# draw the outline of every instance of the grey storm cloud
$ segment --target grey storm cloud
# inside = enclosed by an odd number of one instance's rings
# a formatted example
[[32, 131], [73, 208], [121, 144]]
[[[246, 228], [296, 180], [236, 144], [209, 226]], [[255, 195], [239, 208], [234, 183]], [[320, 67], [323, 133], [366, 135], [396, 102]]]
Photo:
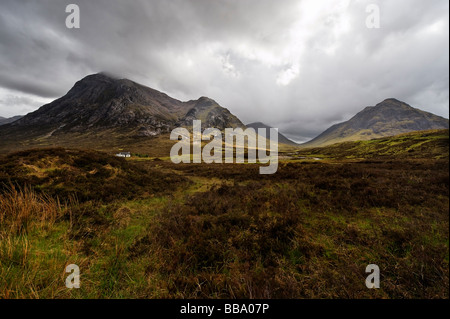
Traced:
[[[43, 104], [65, 94], [76, 81], [89, 74], [104, 71], [128, 78], [166, 93], [183, 101], [208, 95], [238, 116], [244, 123], [260, 121], [276, 127], [293, 139], [306, 140], [315, 136], [331, 125], [348, 119], [363, 108], [391, 97], [402, 100], [415, 107], [448, 117], [449, 87], [449, 4], [447, 0], [358, 0], [185, 0], [119, 1], [115, 0], [27, 1], [3, 0], [0, 4], [0, 116], [9, 116], [31, 111]], [[80, 29], [68, 29], [65, 25], [67, 14], [64, 9], [72, 2], [80, 6]], [[373, 3], [380, 7], [381, 29], [366, 28], [366, 7]]]

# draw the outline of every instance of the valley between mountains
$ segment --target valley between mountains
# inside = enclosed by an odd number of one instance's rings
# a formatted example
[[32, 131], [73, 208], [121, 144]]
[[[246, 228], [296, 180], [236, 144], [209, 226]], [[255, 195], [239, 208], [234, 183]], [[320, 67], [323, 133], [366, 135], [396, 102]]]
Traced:
[[[362, 298], [449, 298], [449, 139], [448, 120], [412, 107], [392, 97], [364, 109], [348, 121], [334, 125], [306, 144], [299, 144], [280, 134], [278, 171], [270, 176], [258, 174], [260, 164], [173, 164], [168, 156], [174, 142], [169, 139], [170, 130], [177, 127], [192, 127], [193, 120], [201, 120], [204, 127], [248, 127], [269, 129], [269, 125], [257, 122], [245, 125], [227, 109], [208, 97], [183, 102], [127, 79], [117, 79], [101, 73], [83, 78], [64, 96], [27, 115], [0, 123], [0, 298]], [[81, 289], [67, 289], [64, 284], [65, 266], [76, 263], [81, 269]], [[379, 265], [381, 274], [381, 289], [367, 289], [365, 267], [370, 264]], [[117, 152], [131, 152], [129, 159], [115, 156]]]

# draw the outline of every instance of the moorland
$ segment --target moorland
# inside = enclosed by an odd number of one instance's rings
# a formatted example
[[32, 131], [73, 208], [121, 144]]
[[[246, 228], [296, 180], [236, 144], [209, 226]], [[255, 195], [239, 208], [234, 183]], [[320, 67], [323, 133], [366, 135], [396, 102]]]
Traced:
[[[0, 298], [449, 298], [449, 134], [448, 129], [411, 133], [365, 141], [348, 142], [322, 147], [281, 151], [278, 172], [272, 175], [259, 175], [259, 164], [173, 164], [167, 156], [169, 147], [157, 142], [144, 148], [133, 146], [131, 159], [114, 157], [115, 149], [94, 150], [90, 147], [49, 147], [5, 152], [0, 158]], [[64, 284], [65, 266], [77, 263], [81, 273], [81, 289], [67, 289]], [[380, 266], [381, 289], [367, 289], [365, 268], [369, 263]]]

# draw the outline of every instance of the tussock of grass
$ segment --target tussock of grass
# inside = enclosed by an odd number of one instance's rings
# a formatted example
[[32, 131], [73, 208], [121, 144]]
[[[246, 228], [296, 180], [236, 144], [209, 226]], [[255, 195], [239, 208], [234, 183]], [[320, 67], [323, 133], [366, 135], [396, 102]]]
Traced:
[[26, 186], [21, 188], [12, 184], [6, 187], [6, 191], [0, 195], [0, 221], [2, 231], [12, 234], [23, 233], [28, 233], [30, 228], [39, 229], [52, 227], [56, 220], [61, 215], [62, 207], [58, 200], [51, 197], [45, 194], [38, 194], [32, 190], [30, 186]]
[[[11, 184], [0, 195], [0, 298], [40, 298], [42, 291], [50, 292], [43, 294], [47, 297], [55, 296], [59, 285], [55, 285], [56, 280], [62, 272], [65, 260], [59, 248], [52, 250], [52, 245], [56, 245], [54, 235], [61, 226], [56, 224], [64, 213], [65, 208], [60, 204], [58, 200], [44, 194], [38, 194], [29, 187], [21, 187]], [[50, 245], [46, 245], [43, 252], [40, 244], [45, 242]]]

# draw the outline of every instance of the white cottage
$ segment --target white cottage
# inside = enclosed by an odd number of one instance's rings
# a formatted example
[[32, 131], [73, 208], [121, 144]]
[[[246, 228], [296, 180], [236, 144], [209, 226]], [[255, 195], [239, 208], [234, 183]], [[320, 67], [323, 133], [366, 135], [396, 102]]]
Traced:
[[131, 157], [131, 153], [129, 152], [121, 152], [115, 155], [118, 157], [123, 157], [127, 158]]

